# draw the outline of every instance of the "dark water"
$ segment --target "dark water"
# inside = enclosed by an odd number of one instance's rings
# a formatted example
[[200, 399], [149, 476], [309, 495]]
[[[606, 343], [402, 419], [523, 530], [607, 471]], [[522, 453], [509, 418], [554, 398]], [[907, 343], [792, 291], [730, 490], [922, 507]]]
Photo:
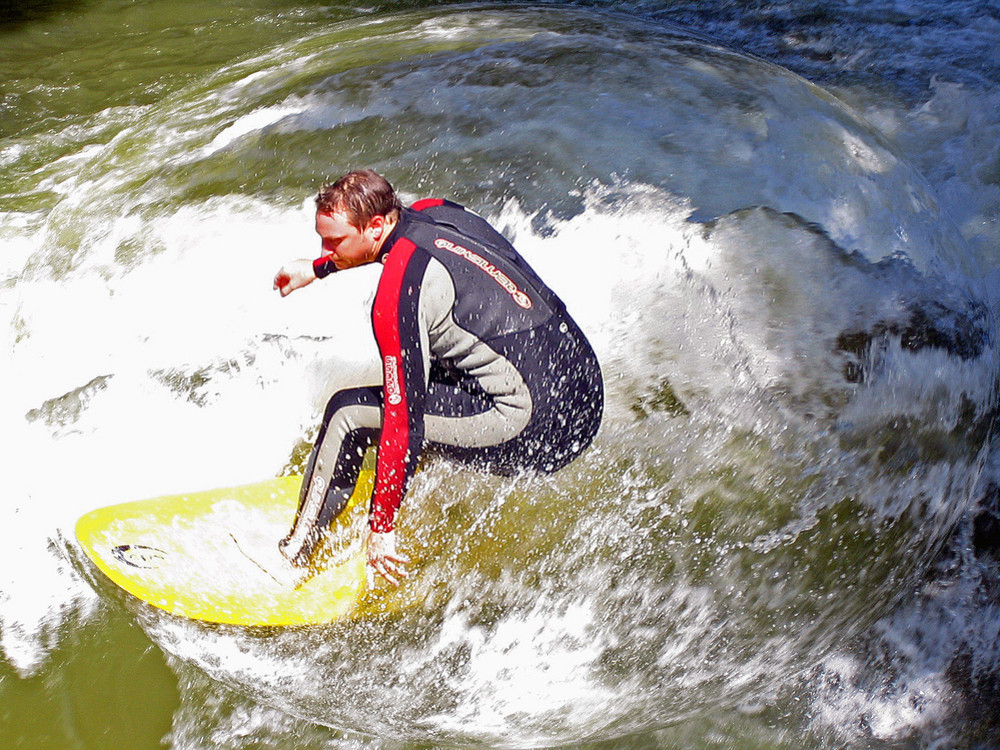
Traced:
[[[8, 521], [0, 532], [0, 746], [32, 748], [762, 747], [997, 747], [997, 612], [996, 295], [1000, 194], [1000, 10], [995, 3], [346, 3], [70, 1], [11, 5], [0, 11], [0, 298], [11, 354], [3, 378]], [[199, 626], [137, 609], [81, 565], [71, 530], [80, 513], [115, 501], [246, 482], [295, 470], [329, 392], [377, 376], [366, 314], [376, 279], [366, 268], [280, 301], [269, 281], [284, 259], [314, 255], [310, 197], [323, 179], [361, 165], [382, 170], [408, 198], [447, 195], [483, 213], [505, 231], [563, 298], [597, 347], [607, 383], [608, 416], [592, 451], [548, 480], [496, 480], [430, 462], [418, 476], [401, 518], [402, 544], [420, 562], [392, 617], [286, 633]]]

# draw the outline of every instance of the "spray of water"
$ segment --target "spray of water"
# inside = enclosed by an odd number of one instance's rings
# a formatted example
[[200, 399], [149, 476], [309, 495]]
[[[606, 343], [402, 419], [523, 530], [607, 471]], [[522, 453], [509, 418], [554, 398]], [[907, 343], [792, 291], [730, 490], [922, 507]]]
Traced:
[[[93, 507], [142, 496], [241, 483], [295, 469], [326, 397], [341, 386], [377, 378], [367, 316], [378, 272], [340, 274], [282, 301], [269, 288], [274, 270], [288, 257], [313, 255], [310, 206], [300, 187], [315, 182], [318, 153], [337, 171], [363, 163], [386, 171], [409, 198], [435, 192], [467, 202], [495, 220], [564, 299], [598, 349], [607, 385], [607, 418], [593, 450], [556, 477], [500, 479], [428, 461], [416, 479], [399, 527], [419, 574], [398, 596], [399, 614], [300, 632], [257, 633], [206, 627], [138, 611], [144, 630], [171, 656], [190, 695], [212, 693], [202, 673], [234, 690], [215, 693], [212, 721], [301, 727], [309, 721], [386, 740], [538, 746], [611, 738], [731, 708], [765, 705], [821, 667], [834, 674], [838, 646], [890, 614], [949, 538], [987, 464], [996, 399], [994, 321], [975, 276], [976, 260], [924, 181], [889, 142], [837, 100], [787, 72], [684, 35], [614, 17], [596, 33], [588, 12], [462, 9], [450, 14], [415, 13], [335, 26], [223, 68], [138, 111], [100, 113], [91, 126], [115, 131], [100, 148], [65, 133], [65, 154], [32, 180], [60, 196], [50, 211], [7, 214], [0, 231], [13, 242], [2, 300], [14, 365], [2, 415], [14, 435], [16, 517], [1, 547], [40, 572], [27, 582], [9, 559], [0, 607], [3, 653], [26, 675], [37, 669], [67, 608], [88, 612], [95, 596], [64, 554], [76, 516]], [[183, 718], [208, 702], [188, 696], [173, 730], [180, 747], [206, 735]], [[13, 164], [41, 146], [29, 141], [2, 156]]]

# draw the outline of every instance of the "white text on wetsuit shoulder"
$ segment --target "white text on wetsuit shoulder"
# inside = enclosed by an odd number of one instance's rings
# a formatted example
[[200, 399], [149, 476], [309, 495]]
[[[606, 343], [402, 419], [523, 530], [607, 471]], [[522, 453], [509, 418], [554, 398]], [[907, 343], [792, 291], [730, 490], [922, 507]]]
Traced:
[[484, 271], [511, 296], [515, 303], [525, 309], [529, 309], [533, 306], [530, 297], [525, 293], [505, 274], [484, 258], [468, 249], [443, 238], [437, 238], [434, 244], [440, 249], [445, 249], [467, 260]]

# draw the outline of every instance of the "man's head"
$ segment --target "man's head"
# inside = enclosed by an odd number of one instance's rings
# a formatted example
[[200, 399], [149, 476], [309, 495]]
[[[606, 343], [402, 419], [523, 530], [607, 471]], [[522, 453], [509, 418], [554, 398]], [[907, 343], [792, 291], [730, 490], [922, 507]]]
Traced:
[[316, 198], [316, 230], [322, 241], [323, 253], [330, 256], [338, 269], [342, 270], [374, 261], [383, 243], [400, 216], [402, 206], [391, 185], [381, 176], [369, 169], [349, 173], [323, 188]]
[[372, 170], [357, 170], [344, 175], [333, 183], [323, 186], [316, 198], [317, 213], [330, 214], [339, 212], [345, 214], [351, 224], [360, 230], [364, 229], [375, 216], [383, 216], [392, 221], [398, 220], [402, 206], [393, 188], [387, 180]]

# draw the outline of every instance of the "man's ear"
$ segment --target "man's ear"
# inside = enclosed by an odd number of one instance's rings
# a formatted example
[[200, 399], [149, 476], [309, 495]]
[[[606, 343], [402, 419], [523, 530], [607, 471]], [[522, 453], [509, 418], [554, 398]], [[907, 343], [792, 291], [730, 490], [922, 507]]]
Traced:
[[369, 223], [369, 228], [372, 232], [373, 239], [379, 240], [384, 232], [386, 220], [384, 216], [376, 215], [371, 220]]

